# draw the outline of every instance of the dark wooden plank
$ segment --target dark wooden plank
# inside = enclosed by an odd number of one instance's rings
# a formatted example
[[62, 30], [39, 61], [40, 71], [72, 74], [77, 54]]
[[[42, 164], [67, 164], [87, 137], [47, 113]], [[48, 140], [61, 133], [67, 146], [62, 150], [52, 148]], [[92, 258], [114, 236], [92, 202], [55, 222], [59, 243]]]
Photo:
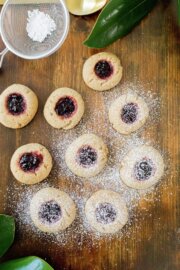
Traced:
[[[90, 246], [91, 239], [87, 236], [83, 247], [78, 248], [76, 243], [70, 242], [64, 246], [38, 238], [34, 232], [23, 231], [21, 224], [17, 223], [18, 229], [15, 244], [7, 254], [7, 258], [34, 254], [46, 258], [58, 270], [62, 269], [85, 270], [100, 270], [104, 269], [111, 270], [150, 270], [154, 269], [163, 270], [177, 270], [180, 266], [180, 220], [178, 170], [178, 118], [179, 98], [178, 94], [180, 77], [180, 47], [179, 30], [172, 18], [172, 10], [166, 0], [166, 4], [160, 3], [154, 10], [131, 34], [110, 46], [105, 50], [113, 52], [121, 57], [124, 71], [122, 86], [131, 83], [135, 85], [140, 82], [146, 92], [148, 83], [153, 92], [160, 96], [162, 101], [160, 122], [141, 133], [143, 137], [150, 138], [159, 145], [161, 149], [168, 153], [171, 165], [170, 172], [164, 180], [166, 184], [159, 187], [158, 191], [151, 195], [154, 199], [154, 203], [149, 204], [145, 201], [140, 202], [137, 212], [142, 212], [141, 217], [134, 219], [132, 224], [128, 229], [131, 237], [126, 235], [121, 238], [110, 241], [101, 239], [95, 246]], [[84, 60], [91, 55], [97, 52], [97, 50], [91, 50], [83, 46], [82, 42], [87, 35], [96, 19], [96, 15], [82, 18], [71, 16], [71, 27], [69, 36], [62, 48], [54, 55], [46, 59], [35, 61], [25, 61], [9, 53], [5, 59], [3, 69], [0, 74], [0, 91], [15, 82], [24, 84], [32, 88], [37, 94], [39, 98], [39, 108], [38, 113], [32, 123], [22, 130], [13, 131], [0, 126], [0, 211], [9, 214], [14, 214], [14, 209], [19, 197], [19, 191], [25, 189], [13, 179], [9, 169], [9, 161], [14, 150], [21, 145], [30, 142], [39, 142], [52, 149], [52, 137], [55, 131], [48, 126], [42, 115], [43, 106], [49, 94], [58, 87], [65, 86], [77, 89], [86, 98], [88, 109], [86, 119], [94, 131], [99, 133], [99, 126], [104, 121], [102, 116], [98, 119], [87, 120], [95, 106], [101, 110], [105, 109], [103, 94], [95, 92], [87, 88], [82, 80], [81, 73]], [[68, 182], [66, 178], [56, 179], [56, 170], [54, 169], [50, 178], [51, 184], [57, 187], [63, 187], [76, 188], [74, 183]], [[59, 141], [66, 133], [59, 131]], [[143, 212], [144, 206], [148, 209], [148, 214]], [[104, 127], [103, 134], [107, 134], [107, 127]], [[17, 189], [16, 201], [12, 200]], [[8, 195], [12, 192], [12, 197], [7, 195], [7, 188], [9, 189]], [[157, 201], [155, 195], [159, 197]]]

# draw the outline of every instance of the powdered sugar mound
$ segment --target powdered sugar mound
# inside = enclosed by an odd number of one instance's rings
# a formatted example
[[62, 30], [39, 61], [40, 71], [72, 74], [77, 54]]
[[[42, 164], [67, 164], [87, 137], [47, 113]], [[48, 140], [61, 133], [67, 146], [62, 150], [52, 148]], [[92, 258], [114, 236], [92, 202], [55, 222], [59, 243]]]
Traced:
[[47, 36], [52, 34], [52, 32], [56, 30], [56, 25], [54, 21], [49, 15], [42, 12], [37, 9], [32, 10], [34, 11], [28, 11], [28, 15], [27, 22], [26, 30], [28, 34], [28, 35], [33, 41], [42, 42], [47, 38]]

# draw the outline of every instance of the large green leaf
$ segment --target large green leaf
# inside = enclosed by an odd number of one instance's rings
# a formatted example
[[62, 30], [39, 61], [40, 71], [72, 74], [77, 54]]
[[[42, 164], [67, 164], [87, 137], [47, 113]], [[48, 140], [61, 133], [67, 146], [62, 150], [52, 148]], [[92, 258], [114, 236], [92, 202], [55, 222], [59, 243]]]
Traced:
[[84, 43], [86, 46], [94, 48], [103, 48], [129, 33], [132, 29], [143, 17], [147, 15], [156, 4], [157, 0], [111, 0], [105, 7], [100, 14], [94, 27], [90, 35]]
[[15, 225], [14, 218], [10, 216], [0, 214], [0, 256], [1, 258], [12, 244], [14, 240], [15, 230]]
[[13, 260], [0, 264], [0, 270], [54, 270], [48, 263], [43, 260], [39, 258], [34, 256], [29, 256], [31, 257], [27, 257], [19, 259]]

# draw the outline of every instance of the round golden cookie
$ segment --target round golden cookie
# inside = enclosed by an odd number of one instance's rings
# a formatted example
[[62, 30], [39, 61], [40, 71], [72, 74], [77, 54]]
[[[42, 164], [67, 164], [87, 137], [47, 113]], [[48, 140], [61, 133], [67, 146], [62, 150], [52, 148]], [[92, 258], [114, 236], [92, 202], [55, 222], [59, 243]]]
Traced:
[[124, 158], [121, 163], [120, 168], [120, 176], [123, 182], [128, 186], [135, 189], [145, 189], [149, 188], [154, 185], [159, 181], [162, 176], [164, 172], [164, 162], [162, 157], [160, 153], [154, 147], [150, 146], [143, 145], [143, 146], [136, 147], [131, 150]]
[[85, 214], [88, 222], [94, 230], [95, 230], [101, 233], [105, 233], [109, 234], [110, 233], [112, 234], [117, 232], [127, 223], [128, 219], [128, 211], [126, 205], [124, 201], [121, 197], [119, 193], [109, 190], [100, 190], [96, 192], [87, 200], [85, 207]]
[[76, 214], [76, 208], [75, 204], [68, 194], [55, 188], [44, 188], [37, 192], [32, 199], [30, 205], [30, 212], [31, 218], [36, 227], [40, 230], [44, 232], [51, 233], [56, 233], [60, 231], [64, 230], [71, 225], [75, 218]]
[[135, 94], [124, 94], [126, 95], [122, 95], [115, 100], [110, 107], [109, 112], [109, 119], [112, 124], [114, 129], [118, 131], [119, 133], [127, 135], [137, 130], [144, 125], [149, 115], [149, 111], [148, 107], [146, 103], [142, 98]]
[[9, 128], [16, 129], [21, 128], [27, 125], [34, 117], [37, 111], [38, 107], [38, 101], [37, 97], [33, 91], [27, 87], [23, 85], [19, 84], [13, 84], [7, 88], [1, 93], [0, 98], [0, 123]]
[[59, 129], [70, 129], [76, 126], [80, 121], [84, 113], [84, 102], [80, 94], [76, 91], [72, 89], [68, 88], [59, 88], [52, 93], [47, 100], [47, 101], [44, 108], [44, 116], [48, 123], [53, 127]]
[[107, 162], [108, 151], [107, 147], [101, 138], [97, 136], [94, 134], [84, 134], [72, 142], [72, 143], [68, 148], [65, 155], [65, 160], [68, 167], [75, 175], [86, 178], [94, 176], [101, 172], [105, 166]]
[[122, 77], [122, 67], [120, 61], [120, 59], [115, 55], [111, 53], [107, 52], [102, 52], [97, 54], [96, 54], [87, 59], [83, 67], [83, 78], [85, 83], [91, 88], [98, 91], [102, 91], [109, 90], [116, 86], [120, 81]]
[[47, 178], [52, 168], [52, 158], [48, 150], [43, 146], [39, 144], [35, 143], [31, 143], [22, 146], [17, 149], [14, 153], [11, 159], [10, 166], [12, 172], [15, 178], [22, 183], [27, 184], [29, 185], [38, 183]]

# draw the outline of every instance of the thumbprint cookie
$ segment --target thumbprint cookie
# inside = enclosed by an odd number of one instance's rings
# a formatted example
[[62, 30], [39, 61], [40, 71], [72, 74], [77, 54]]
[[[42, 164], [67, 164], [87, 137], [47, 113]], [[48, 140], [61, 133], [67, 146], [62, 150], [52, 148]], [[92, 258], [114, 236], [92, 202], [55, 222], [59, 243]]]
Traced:
[[37, 111], [38, 107], [38, 101], [37, 97], [33, 91], [27, 87], [23, 85], [19, 84], [13, 84], [3, 91], [0, 96], [0, 123], [6, 127], [10, 128], [15, 129], [21, 128], [27, 125], [34, 117]]
[[122, 134], [127, 135], [137, 130], [144, 125], [149, 115], [149, 111], [148, 107], [146, 103], [142, 98], [137, 95], [133, 94], [126, 94], [119, 97], [114, 101], [110, 107], [109, 112], [109, 119], [113, 126], [113, 128]]
[[72, 142], [72, 143], [68, 148], [65, 155], [65, 160], [68, 167], [75, 175], [86, 178], [94, 176], [101, 172], [105, 166], [107, 161], [108, 151], [107, 147], [101, 138], [97, 136], [94, 134], [84, 134]]
[[22, 146], [17, 149], [14, 153], [11, 159], [10, 166], [12, 172], [15, 178], [22, 183], [32, 185], [30, 184], [35, 184], [40, 182], [46, 178], [49, 174], [52, 168], [52, 158], [48, 150], [43, 146], [39, 144], [35, 143], [31, 143]]
[[109, 190], [100, 190], [96, 192], [87, 200], [85, 207], [85, 214], [88, 222], [93, 229], [101, 233], [110, 233], [112, 234], [117, 232], [127, 223], [128, 219], [128, 211], [126, 205], [124, 201], [121, 197], [119, 193]]
[[53, 127], [59, 129], [71, 129], [77, 125], [80, 121], [84, 113], [84, 102], [80, 94], [76, 91], [72, 89], [68, 88], [59, 88], [52, 93], [47, 100], [47, 101], [44, 108], [44, 115], [47, 122]]
[[71, 225], [75, 218], [76, 214], [76, 208], [75, 204], [71, 198], [68, 194], [58, 189], [49, 187], [50, 188], [44, 188], [38, 191], [34, 196], [31, 201], [30, 206], [30, 215], [33, 222], [36, 227], [40, 230], [44, 232], [51, 233], [56, 233], [60, 231], [64, 230]]
[[102, 91], [109, 90], [116, 86], [120, 81], [122, 77], [122, 68], [120, 60], [117, 56], [111, 53], [107, 52], [103, 52], [96, 54], [87, 59], [83, 67], [83, 79], [87, 86], [93, 89], [98, 91]]
[[162, 157], [160, 153], [155, 148], [151, 146], [147, 146], [143, 145], [143, 146], [133, 148], [124, 158], [121, 163], [120, 168], [120, 176], [123, 182], [128, 186], [135, 189], [145, 189], [149, 188], [157, 183], [163, 175], [164, 171], [164, 162]]

